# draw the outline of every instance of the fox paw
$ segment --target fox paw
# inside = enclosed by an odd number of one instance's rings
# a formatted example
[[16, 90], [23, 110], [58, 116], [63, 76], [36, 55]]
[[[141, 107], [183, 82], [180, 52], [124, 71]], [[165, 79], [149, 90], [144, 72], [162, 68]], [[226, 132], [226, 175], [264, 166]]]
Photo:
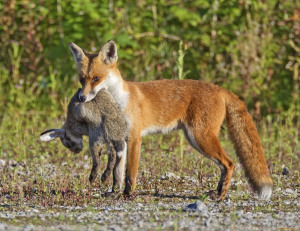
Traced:
[[136, 194], [135, 193], [131, 193], [129, 194], [123, 194], [124, 198], [124, 199], [129, 200], [134, 200], [136, 198]]
[[219, 192], [218, 190], [211, 190], [207, 192], [206, 191], [205, 195], [213, 200], [217, 201], [221, 201], [225, 198], [226, 190], [224, 193], [224, 191], [220, 193]]
[[123, 198], [123, 196], [121, 192], [120, 191], [118, 192], [110, 192], [104, 193], [104, 197], [109, 198], [116, 200], [121, 200], [119, 199]]
[[218, 200], [218, 194], [215, 190], [211, 190], [207, 192], [206, 191], [205, 195], [213, 200]]

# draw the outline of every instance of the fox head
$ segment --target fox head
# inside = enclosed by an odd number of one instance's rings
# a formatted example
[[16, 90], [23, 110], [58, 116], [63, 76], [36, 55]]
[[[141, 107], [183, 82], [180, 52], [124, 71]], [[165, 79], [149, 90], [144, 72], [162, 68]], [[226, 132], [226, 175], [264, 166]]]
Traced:
[[76, 64], [79, 76], [79, 80], [82, 86], [82, 90], [79, 94], [79, 101], [86, 102], [92, 100], [97, 94], [101, 89], [107, 89], [114, 81], [116, 77], [120, 75], [120, 74], [116, 66], [118, 57], [117, 54], [117, 49], [116, 45], [114, 41], [110, 40], [103, 46], [99, 53], [89, 53], [85, 51], [75, 44], [71, 42], [69, 43], [69, 47], [74, 57]]

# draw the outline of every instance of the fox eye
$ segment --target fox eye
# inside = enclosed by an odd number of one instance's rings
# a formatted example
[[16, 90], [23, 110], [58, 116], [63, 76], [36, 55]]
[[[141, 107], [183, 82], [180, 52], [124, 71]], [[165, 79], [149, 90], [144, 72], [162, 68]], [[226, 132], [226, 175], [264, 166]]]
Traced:
[[96, 76], [98, 77], [94, 77], [93, 80], [94, 83], [99, 81], [100, 79], [100, 77]]

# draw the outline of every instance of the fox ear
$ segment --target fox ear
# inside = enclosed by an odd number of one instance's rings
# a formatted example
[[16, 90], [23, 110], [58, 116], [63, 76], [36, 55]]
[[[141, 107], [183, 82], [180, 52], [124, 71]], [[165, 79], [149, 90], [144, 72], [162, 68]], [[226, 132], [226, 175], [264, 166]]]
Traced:
[[114, 64], [117, 60], [118, 59], [117, 52], [117, 48], [115, 42], [113, 40], [109, 40], [102, 48], [99, 54], [100, 58], [101, 57], [105, 64], [109, 65]]
[[78, 46], [74, 43], [70, 42], [68, 44], [71, 51], [74, 57], [76, 63], [78, 63], [82, 61], [84, 57], [84, 51]]
[[44, 142], [50, 141], [55, 138], [59, 137], [64, 138], [65, 136], [65, 129], [52, 129], [48, 130], [44, 132], [40, 135], [40, 140]]

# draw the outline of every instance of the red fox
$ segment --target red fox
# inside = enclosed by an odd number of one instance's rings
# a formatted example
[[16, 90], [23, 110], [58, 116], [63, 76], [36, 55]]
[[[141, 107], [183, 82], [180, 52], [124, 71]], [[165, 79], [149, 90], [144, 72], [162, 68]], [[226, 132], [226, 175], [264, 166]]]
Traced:
[[123, 79], [117, 67], [117, 50], [115, 42], [110, 39], [102, 48], [98, 54], [88, 53], [73, 43], [68, 43], [74, 57], [79, 75], [79, 81], [83, 85], [79, 97], [80, 102], [91, 101], [101, 89], [107, 89], [122, 109], [129, 127], [128, 148], [128, 159], [124, 194], [130, 194], [135, 191], [142, 136], [152, 133], [165, 133], [177, 129], [182, 129], [189, 144], [200, 153], [212, 160], [220, 167], [221, 175], [217, 189], [219, 201], [223, 199], [228, 189], [234, 168], [234, 163], [223, 150], [217, 137], [222, 123], [226, 119], [229, 132], [238, 156], [244, 167], [246, 176], [254, 190], [262, 199], [269, 200], [272, 194], [273, 181], [270, 177], [263, 149], [255, 126], [250, 115], [242, 102], [232, 93], [218, 86], [198, 80], [160, 80], [145, 82], [130, 82]]

